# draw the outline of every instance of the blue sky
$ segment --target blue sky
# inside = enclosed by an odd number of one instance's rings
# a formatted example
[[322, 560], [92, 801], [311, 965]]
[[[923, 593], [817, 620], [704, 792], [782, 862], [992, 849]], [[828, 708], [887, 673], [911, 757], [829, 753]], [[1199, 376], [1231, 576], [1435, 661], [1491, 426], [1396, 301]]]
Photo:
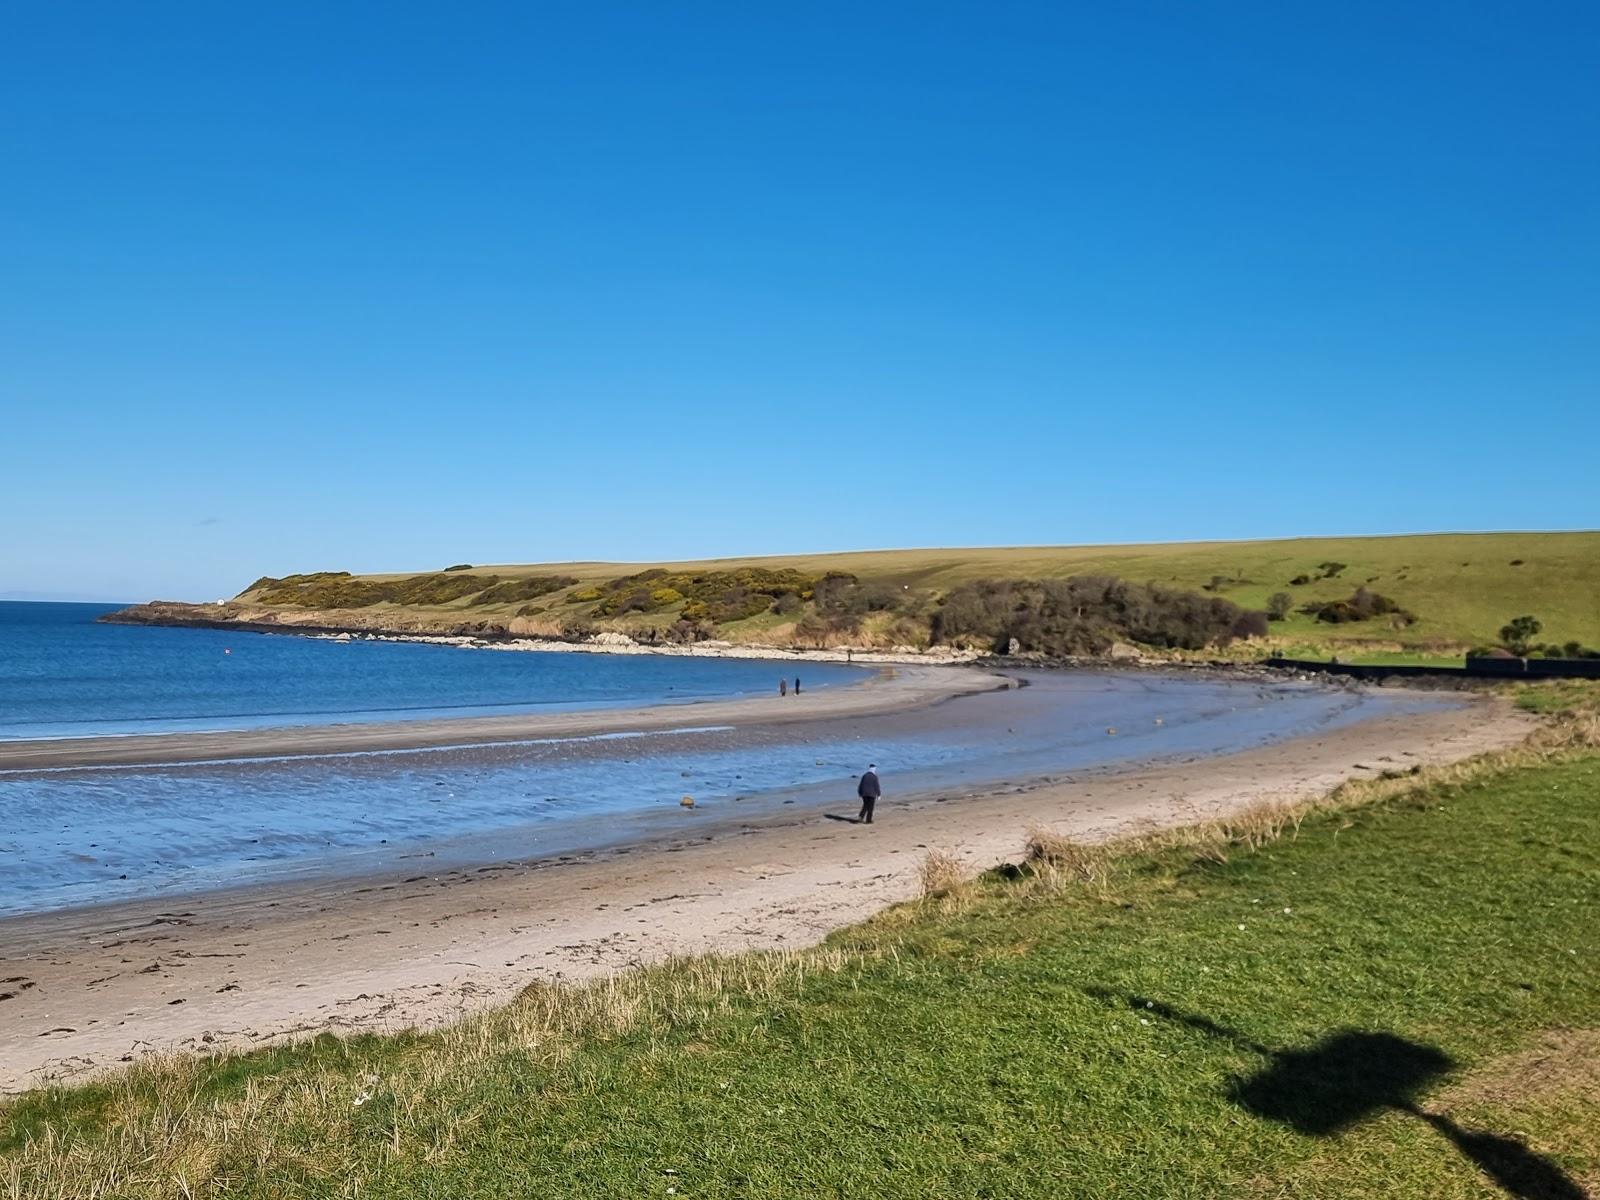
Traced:
[[1600, 441], [1600, 8], [1589, 4], [682, 4], [237, 5], [20, 3], [7, 8], [0, 102], [0, 594], [213, 598], [265, 573], [599, 557], [640, 559], [889, 546], [1087, 542], [1600, 525], [1593, 458]]

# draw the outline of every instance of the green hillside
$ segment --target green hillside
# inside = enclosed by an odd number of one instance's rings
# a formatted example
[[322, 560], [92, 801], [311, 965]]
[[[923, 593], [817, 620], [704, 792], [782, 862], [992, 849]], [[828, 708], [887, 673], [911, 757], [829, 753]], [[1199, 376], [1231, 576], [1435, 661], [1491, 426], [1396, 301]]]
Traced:
[[[1278, 592], [1289, 597], [1293, 610], [1266, 635], [1235, 645], [1234, 652], [1257, 656], [1271, 649], [1301, 654], [1375, 659], [1458, 655], [1470, 647], [1494, 643], [1501, 627], [1515, 615], [1534, 615], [1543, 626], [1538, 641], [1600, 645], [1600, 532], [1460, 534], [1103, 546], [898, 550], [641, 564], [583, 562], [454, 567], [415, 575], [318, 575], [259, 581], [238, 598], [245, 607], [264, 606], [286, 620], [306, 611], [360, 613], [367, 625], [466, 625], [537, 634], [612, 627], [636, 635], [667, 634], [687, 616], [705, 633], [730, 640], [869, 644], [926, 643], [931, 618], [951, 589], [983, 579], [1033, 580], [1105, 575], [1226, 600], [1245, 609], [1263, 610]], [[1389, 615], [1334, 625], [1298, 610], [1348, 598], [1358, 586], [1387, 599], [1414, 618], [1407, 624]], [[805, 621], [820, 614], [809, 587], [831, 572], [852, 575], [862, 588], [847, 605], [861, 611], [832, 630]], [[803, 602], [780, 602], [783, 588], [794, 588]], [[653, 569], [670, 577], [625, 582]]]

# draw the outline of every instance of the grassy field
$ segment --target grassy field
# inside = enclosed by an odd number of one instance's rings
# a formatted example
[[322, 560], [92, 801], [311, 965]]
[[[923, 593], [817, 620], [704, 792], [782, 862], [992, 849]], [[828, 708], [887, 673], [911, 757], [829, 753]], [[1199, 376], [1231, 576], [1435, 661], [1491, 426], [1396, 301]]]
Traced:
[[[584, 619], [594, 604], [572, 598], [622, 575], [654, 566], [679, 571], [793, 568], [811, 575], [844, 570], [867, 582], [935, 598], [954, 586], [986, 577], [1045, 578], [1100, 574], [1219, 595], [1249, 609], [1263, 609], [1274, 592], [1289, 593], [1297, 609], [1308, 602], [1347, 598], [1358, 584], [1391, 598], [1416, 615], [1416, 623], [1396, 630], [1384, 617], [1337, 626], [1297, 613], [1271, 626], [1271, 636], [1236, 648], [1247, 658], [1271, 649], [1309, 658], [1336, 654], [1353, 661], [1425, 662], [1458, 659], [1466, 648], [1494, 642], [1498, 629], [1512, 617], [1529, 612], [1543, 622], [1542, 640], [1600, 645], [1600, 532], [1463, 534], [1120, 546], [888, 551], [656, 564], [574, 563], [474, 566], [468, 574], [514, 580], [535, 576], [570, 576], [579, 582], [539, 601], [530, 629]], [[374, 618], [404, 614], [512, 621], [521, 604], [474, 604], [466, 598], [422, 609], [382, 604], [365, 611]], [[740, 640], [785, 640], [793, 622], [765, 613], [721, 627], [717, 635]], [[629, 631], [675, 616], [670, 613], [600, 622]], [[1325, 564], [1345, 564], [1331, 578]]]
[[[954, 884], [932, 869], [933, 893], [807, 951], [677, 963], [580, 990], [535, 988], [507, 1010], [435, 1035], [313, 1043], [243, 1058], [139, 1068], [97, 1086], [35, 1093], [0, 1110], [0, 1193], [21, 1196], [348, 1196], [484, 1198], [535, 1195], [957, 1197], [1579, 1197], [1600, 1182], [1600, 772], [1590, 723], [1582, 744], [1353, 786], [1306, 812], [1265, 812], [1108, 851], [1051, 844], [1017, 876]], [[1593, 689], [1528, 689], [1544, 710], [1593, 704]]]

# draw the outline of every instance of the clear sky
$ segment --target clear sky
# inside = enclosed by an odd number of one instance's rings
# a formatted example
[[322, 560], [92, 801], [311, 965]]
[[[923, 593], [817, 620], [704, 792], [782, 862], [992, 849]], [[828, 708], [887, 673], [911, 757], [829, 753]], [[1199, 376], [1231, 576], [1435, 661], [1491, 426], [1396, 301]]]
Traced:
[[215, 598], [267, 573], [601, 557], [639, 559], [894, 546], [1129, 541], [1455, 529], [1600, 527], [1600, 7], [1592, 3], [741, 4], [145, 4], [23, 1], [7, 6], [0, 54], [0, 595]]

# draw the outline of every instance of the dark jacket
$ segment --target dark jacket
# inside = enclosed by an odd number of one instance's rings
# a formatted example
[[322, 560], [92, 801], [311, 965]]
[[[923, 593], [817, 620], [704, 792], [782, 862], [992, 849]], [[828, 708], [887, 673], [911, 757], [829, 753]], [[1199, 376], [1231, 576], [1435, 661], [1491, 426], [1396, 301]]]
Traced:
[[875, 771], [869, 770], [861, 777], [858, 787], [858, 799], [878, 799], [881, 795], [881, 787], [879, 779]]

